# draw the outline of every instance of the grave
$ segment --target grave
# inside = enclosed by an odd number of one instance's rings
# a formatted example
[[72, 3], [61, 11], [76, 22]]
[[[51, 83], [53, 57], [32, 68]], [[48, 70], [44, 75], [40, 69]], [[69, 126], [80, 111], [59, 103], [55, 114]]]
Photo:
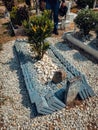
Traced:
[[[79, 33], [80, 32], [76, 33], [74, 29], [74, 32], [65, 32], [62, 37], [63, 40], [68, 42], [78, 47], [83, 50], [91, 56], [93, 56], [96, 60], [97, 63], [98, 61], [98, 53], [97, 49], [95, 49], [90, 46], [89, 45], [91, 41], [93, 41], [95, 41], [93, 44], [97, 43], [97, 38], [95, 38], [95, 37], [91, 40], [90, 39], [89, 37], [83, 37], [80, 33], [80, 37], [79, 35], [78, 37]], [[76, 35], [77, 33], [78, 35]]]
[[85, 76], [82, 74], [72, 65], [61, 55], [53, 45], [50, 45], [49, 49], [47, 50], [49, 57], [51, 57], [55, 64], [57, 65], [65, 71], [61, 72], [63, 71], [59, 71], [59, 78], [61, 74], [62, 76], [62, 80], [59, 80], [59, 82], [56, 80], [55, 84], [52, 80], [46, 83], [47, 84], [42, 84], [40, 80], [40, 82], [38, 81], [37, 72], [34, 66], [34, 63], [38, 62], [30, 56], [30, 53], [27, 48], [29, 43], [28, 42], [27, 40], [23, 39], [17, 39], [15, 42], [15, 47], [17, 54], [24, 78], [24, 79], [28, 92], [31, 102], [31, 103], [36, 105], [37, 112], [44, 115], [53, 113], [54, 112], [66, 107], [66, 105], [73, 101], [74, 99], [79, 97], [82, 101], [83, 100], [90, 97], [95, 95], [92, 89], [87, 82]]
[[77, 15], [77, 14], [71, 12], [70, 9], [71, 11], [72, 1], [71, 0], [70, 1], [66, 1], [66, 5], [68, 9], [66, 15], [66, 17], [64, 16], [61, 18], [60, 19], [61, 22], [58, 23], [59, 27], [58, 28], [66, 29], [66, 28], [70, 26], [70, 23], [72, 23], [74, 19]]

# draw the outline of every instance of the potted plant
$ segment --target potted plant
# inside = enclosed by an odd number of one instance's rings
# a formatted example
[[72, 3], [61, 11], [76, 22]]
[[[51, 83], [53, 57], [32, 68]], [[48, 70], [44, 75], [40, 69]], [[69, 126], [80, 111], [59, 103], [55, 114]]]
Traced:
[[94, 28], [95, 24], [95, 14], [92, 10], [88, 9], [83, 9], [79, 11], [77, 16], [74, 21], [76, 25], [79, 29], [83, 31], [83, 33], [85, 36], [89, 34], [90, 31]]
[[33, 51], [35, 52], [36, 56], [37, 59], [41, 59], [48, 48], [49, 47], [49, 43], [46, 42], [45, 39], [46, 38], [50, 36], [52, 32], [53, 28], [53, 24], [49, 17], [50, 17], [51, 12], [50, 11], [46, 11], [46, 10], [41, 14], [43, 15], [34, 16], [30, 18], [29, 22], [25, 21], [23, 24], [25, 28], [26, 34], [27, 32], [28, 39]]

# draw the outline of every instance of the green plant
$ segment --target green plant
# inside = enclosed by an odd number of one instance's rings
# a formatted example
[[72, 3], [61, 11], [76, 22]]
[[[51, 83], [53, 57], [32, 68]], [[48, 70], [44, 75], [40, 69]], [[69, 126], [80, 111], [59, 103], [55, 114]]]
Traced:
[[14, 5], [14, 0], [2, 0], [2, 1], [9, 12], [10, 11], [11, 11]]
[[12, 9], [12, 11], [10, 13], [10, 17], [13, 24], [14, 25], [18, 24], [17, 23], [17, 13], [18, 9], [15, 5]]
[[27, 8], [26, 7], [25, 5], [24, 7], [20, 7], [17, 12], [17, 21], [18, 19], [17, 23], [18, 25], [22, 25], [22, 23], [24, 20], [28, 21], [29, 19], [29, 13]]
[[91, 11], [93, 10], [87, 9], [83, 9], [81, 10], [80, 10], [77, 16], [74, 21], [77, 26], [80, 30], [83, 30], [84, 35], [88, 35], [91, 29], [92, 30], [94, 28], [95, 24], [95, 12]]
[[27, 6], [21, 7], [15, 7], [17, 6], [13, 7], [11, 12], [10, 13], [11, 20], [14, 25], [20, 25], [21, 26], [23, 21], [26, 20], [28, 21], [29, 19], [29, 13], [27, 8], [25, 7]]
[[95, 29], [96, 37], [98, 40], [98, 12], [96, 12], [95, 15], [95, 23], [96, 21]]
[[38, 16], [33, 16], [32, 19], [31, 17], [29, 22], [27, 22], [25, 21], [23, 25], [24, 25], [26, 32], [28, 36], [28, 39], [32, 48], [37, 55], [37, 58], [40, 59], [42, 58], [47, 49], [48, 49], [49, 45], [46, 41], [45, 43], [45, 38], [49, 37], [51, 35], [53, 28], [53, 24], [51, 20], [49, 18], [51, 12], [49, 11], [47, 11], [45, 10], [42, 15]]
[[25, 0], [25, 2], [30, 8], [31, 6], [31, 0]]
[[95, 28], [96, 37], [98, 40], [98, 23]]
[[93, 8], [94, 2], [94, 0], [77, 0], [76, 3], [80, 8], [85, 8], [88, 4], [89, 8]]

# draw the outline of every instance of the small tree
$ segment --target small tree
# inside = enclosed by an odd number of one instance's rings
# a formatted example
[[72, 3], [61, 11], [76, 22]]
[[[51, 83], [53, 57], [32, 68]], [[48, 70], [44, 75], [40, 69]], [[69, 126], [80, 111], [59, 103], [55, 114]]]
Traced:
[[80, 11], [74, 21], [77, 26], [80, 30], [83, 30], [84, 35], [88, 35], [91, 29], [92, 30], [94, 28], [95, 24], [95, 14], [92, 10], [88, 9], [84, 9], [80, 10]]
[[89, 8], [93, 8], [94, 2], [94, 0], [77, 0], [76, 3], [80, 8], [85, 8], [88, 4]]
[[13, 5], [14, 7], [14, 0], [2, 0], [2, 1], [9, 12], [10, 10], [11, 12]]
[[37, 58], [40, 59], [42, 58], [47, 49], [48, 49], [49, 45], [46, 41], [45, 43], [45, 38], [49, 37], [51, 35], [53, 28], [53, 24], [51, 20], [49, 19], [50, 13], [50, 11], [47, 11], [45, 10], [42, 15], [38, 16], [33, 16], [32, 19], [31, 17], [29, 22], [27, 22], [25, 20], [24, 24], [23, 24], [26, 30], [27, 36], [28, 34], [28, 39], [32, 48], [33, 51], [37, 54]]
[[96, 21], [95, 19], [96, 24], [95, 27], [96, 38], [98, 39], [98, 12], [96, 12], [95, 17]]
[[98, 39], [98, 25], [97, 23], [95, 30], [96, 34], [96, 38]]
[[17, 23], [17, 13], [18, 9], [15, 5], [12, 9], [12, 11], [10, 13], [10, 17], [13, 24], [14, 25], [18, 24]]
[[25, 2], [30, 8], [31, 6], [31, 0], [25, 0]]
[[27, 8], [25, 7], [27, 6], [21, 7], [15, 7], [17, 6], [13, 7], [12, 11], [10, 13], [11, 20], [14, 25], [20, 25], [21, 26], [23, 21], [26, 20], [28, 21], [29, 19], [29, 13]]

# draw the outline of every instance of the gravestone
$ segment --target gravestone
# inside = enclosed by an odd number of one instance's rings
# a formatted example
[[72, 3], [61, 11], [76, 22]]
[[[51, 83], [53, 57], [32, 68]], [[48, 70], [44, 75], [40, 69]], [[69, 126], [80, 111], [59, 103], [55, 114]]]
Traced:
[[67, 95], [65, 93], [65, 103], [68, 104], [72, 103], [74, 101], [78, 94], [81, 86], [81, 78], [82, 77], [79, 76], [75, 77], [69, 80], [68, 82]]

